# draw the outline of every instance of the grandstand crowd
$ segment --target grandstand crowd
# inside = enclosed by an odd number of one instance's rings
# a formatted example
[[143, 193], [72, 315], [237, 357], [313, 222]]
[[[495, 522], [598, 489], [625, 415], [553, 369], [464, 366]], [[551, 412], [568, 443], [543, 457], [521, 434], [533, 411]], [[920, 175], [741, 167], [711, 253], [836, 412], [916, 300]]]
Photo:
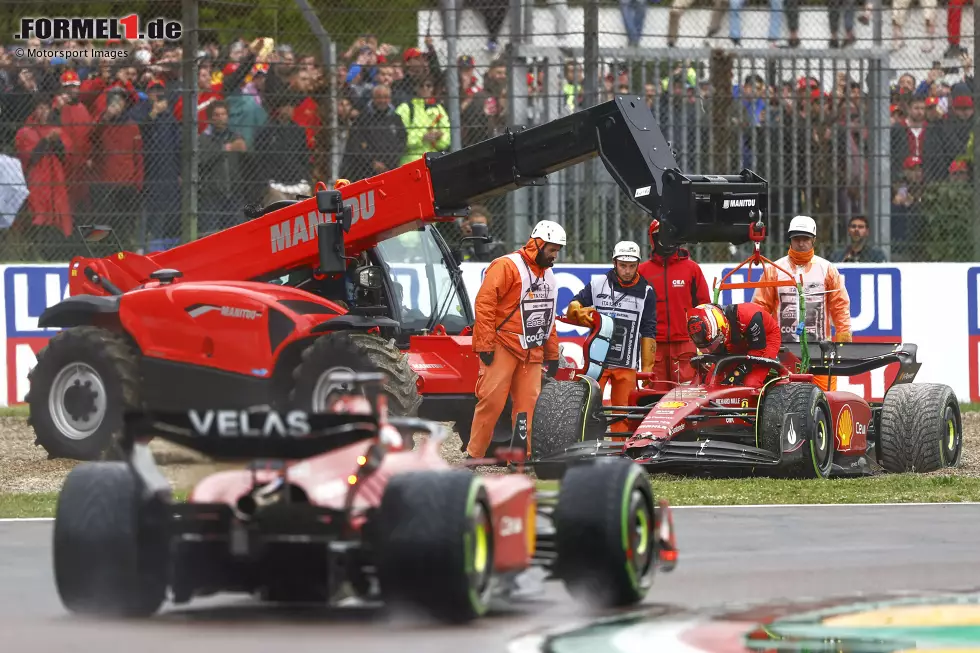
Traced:
[[[224, 43], [203, 33], [198, 64], [198, 233], [225, 228], [245, 220], [241, 207], [312, 192], [314, 181], [330, 178], [331, 155], [339, 156], [339, 176], [356, 181], [451, 146], [447, 75], [459, 74], [461, 145], [466, 146], [502, 132], [508, 125], [508, 67], [502, 57], [481, 68], [465, 53], [448, 67], [428, 38], [423, 48], [399, 49], [367, 33], [353, 41], [331, 73], [322, 66], [317, 54], [262, 38]], [[164, 248], [180, 239], [182, 174], [181, 121], [186, 117], [181, 94], [181, 46], [164, 42], [69, 43], [63, 48], [76, 51], [98, 47], [126, 51], [126, 56], [113, 59], [32, 59], [15, 57], [13, 45], [0, 51], [0, 197], [0, 228], [34, 242], [36, 257], [63, 261], [65, 243], [78, 223], [110, 224], [128, 248]], [[866, 208], [869, 183], [868, 95], [863, 80], [841, 73], [834, 80], [806, 77], [773, 84], [753, 74], [735, 82], [731, 91], [737, 108], [732, 120], [742, 141], [740, 163], [757, 170], [773, 184], [772, 210], [839, 217], [845, 234]], [[972, 170], [973, 62], [956, 40], [963, 71], [955, 81], [938, 66], [924, 74], [902, 73], [893, 84], [891, 103], [892, 236], [895, 243], [915, 238], [925, 219], [919, 204], [931, 184], [968, 184]], [[627, 67], [604, 70], [600, 100], [621, 92], [641, 95], [658, 117], [683, 162], [703, 155], [691, 134], [700, 129], [702, 140], [710, 134], [704, 103], [719, 94], [707, 77], [681, 66], [657, 83], [637, 83]], [[583, 69], [572, 59], [564, 65], [560, 111], [571, 112], [583, 107]], [[880, 249], [856, 246], [840, 243], [840, 259], [866, 261], [881, 258]], [[332, 132], [327, 89], [332, 73], [339, 87], [336, 133]], [[799, 152], [811, 151], [812, 166], [775, 164], [761, 154], [764, 146], [784, 160], [800, 160]], [[544, 74], [528, 74], [530, 97], [544, 95]]]

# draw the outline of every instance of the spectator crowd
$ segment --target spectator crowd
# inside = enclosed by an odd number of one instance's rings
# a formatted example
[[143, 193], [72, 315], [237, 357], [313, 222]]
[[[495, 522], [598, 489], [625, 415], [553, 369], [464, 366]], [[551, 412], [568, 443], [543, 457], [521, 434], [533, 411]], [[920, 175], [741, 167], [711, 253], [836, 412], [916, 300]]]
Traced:
[[[353, 41], [332, 72], [325, 69], [315, 56], [263, 37], [224, 44], [204, 33], [198, 55], [198, 234], [208, 233], [245, 221], [243, 207], [311, 193], [316, 180], [329, 180], [332, 169], [351, 181], [384, 172], [429, 153], [451, 149], [449, 74], [459, 75], [461, 144], [467, 146], [503, 132], [508, 125], [508, 66], [502, 56], [479, 68], [473, 55], [463, 53], [451, 67], [441, 62], [432, 41], [402, 50], [367, 33]], [[76, 224], [109, 224], [128, 250], [161, 249], [178, 242], [181, 235], [181, 189], [185, 174], [181, 122], [187, 117], [181, 94], [181, 64], [186, 55], [179, 44], [141, 41], [98, 44], [128, 53], [117, 59], [31, 59], [14, 57], [12, 46], [0, 52], [0, 153], [19, 161], [28, 192], [26, 201], [0, 200], [5, 238], [15, 235], [30, 242], [36, 259], [66, 260], [74, 251], [68, 244]], [[882, 253], [868, 242], [870, 177], [869, 100], [864, 80], [840, 72], [833, 80], [807, 75], [783, 82], [750, 75], [732, 85], [731, 135], [736, 141], [733, 168], [750, 167], [771, 181], [771, 210], [780, 216], [803, 212], [823, 221], [819, 233], [831, 233], [836, 220], [841, 242], [828, 244], [842, 260], [867, 260]], [[959, 48], [964, 73], [955, 81], [938, 66], [921, 76], [906, 72], [893, 84], [891, 101], [892, 253], [899, 261], [931, 255], [908, 245], [929, 229], [928, 194], [937, 185], [968, 186], [972, 168], [972, 60]], [[668, 75], [642, 81], [629, 66], [611, 65], [603, 74], [600, 101], [622, 92], [643, 95], [677, 151], [681, 168], [706, 172], [714, 126], [709, 105], [723, 94], [692, 66], [679, 65]], [[562, 66], [561, 98], [546, 98], [545, 72], [534, 69], [527, 76], [528, 96], [554, 102], [564, 114], [584, 108], [582, 64], [570, 59]], [[334, 131], [328, 105], [330, 74], [339, 88]], [[493, 223], [500, 209], [480, 206], [479, 221]], [[90, 51], [95, 43], [69, 42], [59, 48]], [[467, 233], [467, 223], [458, 224], [456, 236]], [[525, 125], [535, 121], [533, 101]]]

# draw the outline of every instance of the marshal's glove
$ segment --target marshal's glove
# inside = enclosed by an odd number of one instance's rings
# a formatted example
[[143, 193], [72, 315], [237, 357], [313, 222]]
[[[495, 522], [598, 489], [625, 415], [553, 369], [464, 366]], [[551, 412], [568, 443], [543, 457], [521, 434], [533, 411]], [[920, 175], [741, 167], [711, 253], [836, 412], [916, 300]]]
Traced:
[[729, 373], [728, 377], [725, 380], [725, 384], [732, 385], [741, 385], [749, 371], [746, 363], [741, 363], [733, 368]]
[[494, 359], [494, 352], [480, 352], [479, 354], [480, 358], [486, 366], [490, 366]]
[[835, 337], [836, 342], [849, 343], [853, 341], [851, 332], [847, 331], [842, 332], [838, 332]]
[[545, 363], [546, 371], [547, 369], [546, 375], [551, 378], [554, 378], [559, 368], [559, 360], [554, 360], [546, 361]]
[[591, 328], [594, 324], [592, 313], [596, 310], [592, 307], [584, 307], [577, 301], [571, 301], [567, 308], [566, 317], [576, 325]]

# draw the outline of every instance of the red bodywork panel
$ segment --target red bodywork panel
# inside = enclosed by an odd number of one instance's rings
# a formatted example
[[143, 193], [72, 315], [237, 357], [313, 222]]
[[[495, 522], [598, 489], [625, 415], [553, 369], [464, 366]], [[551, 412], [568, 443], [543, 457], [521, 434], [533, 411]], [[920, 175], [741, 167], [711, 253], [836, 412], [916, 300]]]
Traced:
[[[758, 403], [759, 389], [753, 387], [733, 386], [695, 386], [677, 387], [665, 394], [649, 413], [641, 420], [633, 431], [633, 439], [646, 441], [670, 438], [683, 431], [686, 417], [701, 412], [701, 408], [708, 405], [713, 401], [727, 408], [745, 408], [754, 411]], [[718, 417], [699, 422], [699, 428], [709, 428], [717, 425], [730, 427], [735, 426], [752, 427], [751, 423], [743, 419], [727, 417], [720, 413]], [[726, 423], [730, 419], [734, 421]]]
[[476, 385], [479, 368], [479, 358], [472, 348], [472, 336], [425, 335], [427, 336], [411, 336], [408, 354], [409, 363], [413, 370], [421, 377], [423, 385], [421, 391], [425, 394], [450, 394], [471, 393]]
[[[300, 290], [257, 282], [216, 281], [162, 285], [154, 282], [121, 296], [119, 314], [122, 326], [135, 340], [145, 356], [219, 369], [236, 373], [262, 377], [271, 376], [280, 351], [294, 341], [308, 336], [311, 328], [344, 312], [342, 308], [330, 301]], [[289, 315], [296, 324], [295, 330], [273, 350], [270, 343], [269, 310], [271, 306]], [[322, 306], [327, 312], [319, 314], [299, 314], [280, 304], [278, 300], [295, 300]]]
[[[685, 419], [691, 415], [702, 414], [702, 408], [714, 402], [725, 408], [745, 409], [755, 415], [761, 389], [752, 387], [723, 385], [705, 386], [692, 385], [673, 389], [667, 393], [642, 420], [631, 420], [631, 436], [627, 441], [626, 447], [640, 447], [647, 446], [656, 440], [669, 439], [683, 433], [686, 425]], [[841, 454], [860, 455], [867, 453], [867, 435], [872, 416], [871, 408], [863, 398], [850, 392], [832, 391], [824, 393], [830, 409], [830, 418], [835, 440], [835, 450]], [[720, 414], [716, 417], [697, 422], [697, 428], [708, 429], [713, 427], [732, 428], [754, 428], [754, 422], [744, 419]], [[788, 381], [802, 381], [796, 374]]]
[[[101, 286], [94, 284], [80, 271], [89, 266], [125, 292], [149, 280], [149, 273], [159, 269], [176, 269], [183, 273], [182, 281], [223, 279], [248, 280], [277, 271], [316, 266], [318, 259], [316, 224], [334, 219], [317, 211], [317, 203], [315, 196], [269, 213], [258, 218], [168, 250], [144, 256], [126, 252], [103, 258], [75, 257], [70, 264], [69, 290], [71, 295], [107, 295]], [[423, 158], [387, 172], [352, 183], [340, 189], [345, 203], [353, 208], [351, 230], [345, 236], [346, 251], [349, 256], [366, 250], [387, 239], [418, 228], [426, 222], [451, 221], [452, 217], [436, 217], [430, 172]]]
[[836, 391], [830, 391], [825, 393], [830, 409], [836, 448], [838, 452], [857, 455], [867, 453], [867, 435], [872, 416], [871, 408], [864, 399], [850, 392]]
[[[536, 527], [533, 521], [536, 511], [534, 482], [524, 474], [481, 476], [488, 493], [494, 530], [495, 570], [499, 572], [525, 569], [530, 566], [533, 553], [532, 536]], [[374, 440], [359, 443], [307, 460], [290, 464], [288, 471], [288, 481], [304, 490], [313, 505], [343, 510], [348, 486], [347, 478], [358, 469], [357, 458], [366, 453]], [[427, 438], [413, 451], [388, 452], [378, 469], [363, 481], [353, 503], [355, 513], [379, 505], [389, 478], [394, 474], [420, 470], [443, 470], [452, 468], [440, 455], [438, 445]], [[210, 475], [198, 484], [188, 498], [188, 503], [207, 504], [224, 504], [234, 507], [239, 499], [253, 489], [253, 480], [260, 484], [273, 482], [281, 472], [273, 470], [260, 470], [254, 473], [248, 470], [231, 470]], [[506, 532], [502, 532], [504, 518], [508, 520]], [[520, 529], [513, 528], [516, 523], [523, 525]]]

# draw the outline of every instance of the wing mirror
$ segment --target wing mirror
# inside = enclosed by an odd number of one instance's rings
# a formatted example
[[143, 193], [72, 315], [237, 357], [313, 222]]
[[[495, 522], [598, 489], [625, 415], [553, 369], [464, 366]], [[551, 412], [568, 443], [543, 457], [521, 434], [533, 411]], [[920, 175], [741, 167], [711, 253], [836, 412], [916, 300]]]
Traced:
[[470, 227], [472, 235], [465, 237], [461, 240], [465, 241], [474, 240], [474, 250], [477, 255], [484, 256], [489, 252], [489, 245], [493, 239], [489, 236], [487, 224], [481, 223], [472, 223]]
[[316, 194], [318, 212], [322, 214], [337, 216], [336, 219], [342, 226], [344, 232], [349, 233], [352, 222], [352, 206], [348, 205], [344, 205], [342, 194], [339, 190], [319, 190]]

